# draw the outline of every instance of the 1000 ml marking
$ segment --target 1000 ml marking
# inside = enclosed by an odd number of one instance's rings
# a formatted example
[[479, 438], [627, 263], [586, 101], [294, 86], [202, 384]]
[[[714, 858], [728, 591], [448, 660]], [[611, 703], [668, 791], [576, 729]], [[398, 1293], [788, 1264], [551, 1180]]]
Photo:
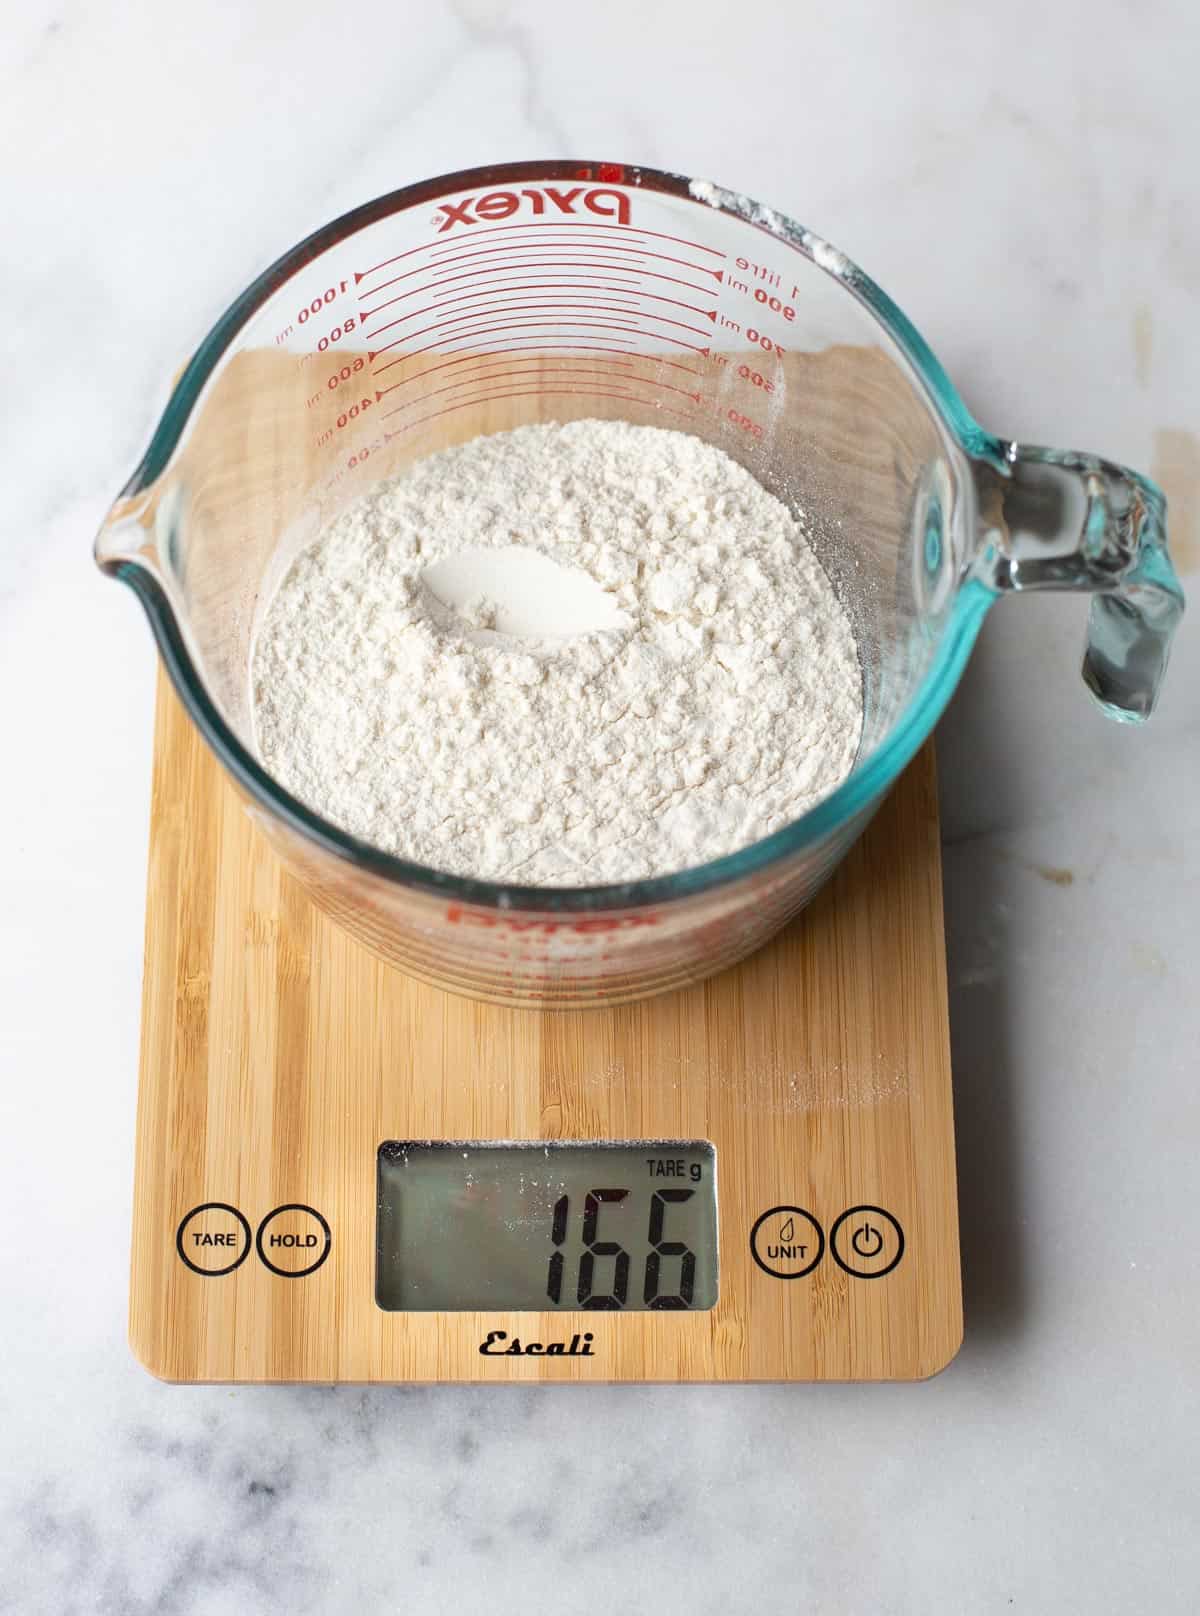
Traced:
[[[768, 286], [781, 287], [781, 278], [778, 272], [770, 270], [767, 266], [757, 264], [745, 257], [737, 257], [735, 261], [736, 267], [756, 279], [763, 280]], [[749, 289], [746, 283], [729, 278], [727, 283], [744, 292]]]
[[298, 311], [295, 320], [276, 334], [275, 341], [277, 346], [283, 345], [294, 333], [296, 324], [302, 325], [326, 306], [333, 303], [338, 296], [346, 293], [349, 284], [347, 280], [343, 280], [326, 290]]

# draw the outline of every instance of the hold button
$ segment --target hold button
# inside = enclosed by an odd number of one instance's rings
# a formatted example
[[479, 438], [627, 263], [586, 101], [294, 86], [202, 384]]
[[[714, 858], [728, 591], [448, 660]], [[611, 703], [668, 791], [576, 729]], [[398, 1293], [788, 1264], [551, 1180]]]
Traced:
[[315, 1209], [299, 1203], [291, 1203], [276, 1208], [263, 1219], [257, 1231], [256, 1244], [259, 1257], [270, 1271], [282, 1277], [303, 1277], [316, 1271], [326, 1260], [331, 1246], [331, 1232], [328, 1223]]

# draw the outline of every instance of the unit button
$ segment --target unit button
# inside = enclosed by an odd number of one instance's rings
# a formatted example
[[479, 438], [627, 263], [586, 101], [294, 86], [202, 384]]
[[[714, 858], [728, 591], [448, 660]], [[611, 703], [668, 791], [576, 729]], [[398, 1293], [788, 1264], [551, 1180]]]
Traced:
[[899, 1264], [905, 1248], [904, 1234], [897, 1219], [882, 1208], [871, 1205], [860, 1205], [844, 1211], [834, 1224], [830, 1234], [830, 1245], [835, 1261], [846, 1273], [859, 1278], [880, 1278], [891, 1272]]
[[270, 1271], [283, 1277], [303, 1277], [312, 1273], [324, 1263], [331, 1248], [331, 1230], [324, 1217], [314, 1209], [299, 1203], [290, 1203], [278, 1207], [264, 1217], [257, 1231], [256, 1244], [259, 1257]]
[[207, 1277], [216, 1277], [227, 1274], [238, 1268], [250, 1252], [251, 1230], [248, 1222], [239, 1210], [228, 1203], [212, 1202], [201, 1204], [187, 1213], [179, 1224], [176, 1235], [176, 1246], [179, 1257], [191, 1271]]
[[807, 1211], [797, 1206], [781, 1205], [764, 1212], [756, 1221], [751, 1231], [750, 1242], [751, 1253], [758, 1267], [773, 1277], [790, 1280], [803, 1277], [814, 1270], [824, 1254], [825, 1236], [816, 1219]]

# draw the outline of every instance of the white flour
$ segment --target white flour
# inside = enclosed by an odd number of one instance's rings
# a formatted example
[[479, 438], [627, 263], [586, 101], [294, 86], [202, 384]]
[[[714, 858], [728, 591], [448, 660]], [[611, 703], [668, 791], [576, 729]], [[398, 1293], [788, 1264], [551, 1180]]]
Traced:
[[732, 851], [792, 821], [845, 778], [857, 751], [862, 719], [860, 670], [852, 630], [796, 518], [726, 454], [687, 434], [612, 421], [524, 427], [433, 455], [347, 509], [292, 565], [264, 616], [251, 670], [257, 741], [264, 767], [322, 816], [378, 847], [440, 870], [536, 885], [598, 884], [668, 873]]

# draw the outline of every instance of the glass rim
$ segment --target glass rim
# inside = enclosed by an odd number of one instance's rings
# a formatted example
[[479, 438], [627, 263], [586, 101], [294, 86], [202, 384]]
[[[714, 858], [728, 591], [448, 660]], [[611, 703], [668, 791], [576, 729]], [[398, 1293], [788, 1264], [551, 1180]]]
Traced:
[[[811, 846], [873, 806], [924, 742], [951, 697], [995, 591], [976, 577], [961, 580], [931, 663], [900, 716], [876, 746], [833, 792], [797, 819], [736, 851], [682, 870], [629, 882], [586, 886], [540, 887], [457, 875], [390, 854], [336, 826], [281, 787], [233, 732], [203, 683], [174, 608], [156, 572], [138, 559], [101, 563], [135, 591], [148, 617], [161, 656], [185, 710], [225, 769], [253, 800], [321, 850], [392, 883], [442, 898], [494, 909], [578, 913], [648, 907], [735, 883]], [[684, 176], [637, 165], [559, 160], [533, 161], [472, 168], [417, 182], [354, 208], [303, 239], [255, 278], [214, 323], [177, 380], [145, 452], [120, 496], [125, 500], [144, 493], [167, 468], [208, 380], [253, 317], [277, 291], [331, 247], [380, 219], [479, 185], [596, 177], [600, 183], [630, 185], [725, 213], [800, 252], [862, 303], [906, 359], [932, 410], [965, 454], [1002, 470], [1006, 464], [1003, 444], [976, 423], [924, 339], [889, 296], [840, 251], [790, 218], [740, 195]]]

